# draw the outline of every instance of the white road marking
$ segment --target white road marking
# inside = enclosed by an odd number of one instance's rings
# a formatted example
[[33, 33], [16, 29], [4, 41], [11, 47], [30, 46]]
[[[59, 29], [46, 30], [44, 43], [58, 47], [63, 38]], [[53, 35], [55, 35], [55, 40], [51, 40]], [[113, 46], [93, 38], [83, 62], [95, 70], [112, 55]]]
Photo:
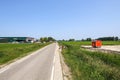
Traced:
[[52, 69], [51, 78], [50, 80], [53, 80], [54, 78], [54, 69], [55, 59], [55, 55], [54, 57]]
[[54, 80], [54, 76], [55, 64], [55, 57], [57, 49], [57, 44], [56, 47], [54, 56], [52, 69], [51, 75], [51, 79], [49, 80]]
[[4, 72], [10, 68], [11, 67], [7, 66], [6, 67], [0, 70], [0, 74]]

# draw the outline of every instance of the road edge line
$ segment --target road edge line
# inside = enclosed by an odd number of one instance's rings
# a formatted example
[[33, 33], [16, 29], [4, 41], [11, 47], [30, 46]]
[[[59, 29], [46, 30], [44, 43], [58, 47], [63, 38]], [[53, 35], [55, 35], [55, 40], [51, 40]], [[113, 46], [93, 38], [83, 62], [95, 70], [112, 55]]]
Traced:
[[55, 54], [54, 56], [52, 69], [51, 78], [50, 80], [54, 80], [54, 76], [55, 64]]

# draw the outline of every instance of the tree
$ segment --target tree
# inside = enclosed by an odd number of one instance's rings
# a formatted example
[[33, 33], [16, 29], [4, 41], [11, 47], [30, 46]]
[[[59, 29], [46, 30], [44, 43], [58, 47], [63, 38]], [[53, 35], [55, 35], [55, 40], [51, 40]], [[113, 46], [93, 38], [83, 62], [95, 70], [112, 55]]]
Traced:
[[48, 38], [46, 37], [44, 37], [44, 42], [48, 42]]
[[81, 41], [86, 41], [83, 39], [81, 39]]
[[51, 37], [48, 37], [48, 42], [55, 41], [55, 39]]
[[117, 41], [120, 39], [118, 37], [114, 37], [114, 40]]
[[50, 42], [55, 41], [55, 39], [51, 37], [41, 37], [40, 40], [40, 42], [43, 42], [41, 43], [46, 42]]
[[69, 41], [75, 41], [75, 39], [69, 39]]
[[40, 42], [44, 43], [42, 42], [44, 42], [44, 38], [42, 36], [40, 39]]
[[102, 38], [98, 38], [97, 40], [108, 41], [116, 41], [120, 39], [117, 37], [100, 37]]
[[91, 41], [92, 39], [91, 38], [87, 38], [86, 41]]

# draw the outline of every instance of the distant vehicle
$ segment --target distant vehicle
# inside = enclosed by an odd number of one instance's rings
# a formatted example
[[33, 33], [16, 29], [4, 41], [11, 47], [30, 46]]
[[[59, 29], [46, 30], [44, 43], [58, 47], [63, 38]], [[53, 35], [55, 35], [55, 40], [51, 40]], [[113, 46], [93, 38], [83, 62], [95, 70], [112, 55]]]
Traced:
[[100, 48], [102, 45], [102, 41], [100, 40], [93, 40], [92, 43], [92, 47], [95, 48]]

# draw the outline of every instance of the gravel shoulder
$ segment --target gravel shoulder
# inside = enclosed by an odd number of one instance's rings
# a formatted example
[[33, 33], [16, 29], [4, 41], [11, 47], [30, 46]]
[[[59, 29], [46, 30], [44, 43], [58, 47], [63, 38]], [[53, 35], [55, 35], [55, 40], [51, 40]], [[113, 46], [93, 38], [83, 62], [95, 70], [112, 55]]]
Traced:
[[59, 48], [59, 54], [61, 62], [62, 70], [63, 76], [63, 80], [72, 80], [72, 74], [70, 69], [66, 63], [65, 64], [65, 60], [63, 56], [62, 55], [62, 48]]
[[53, 67], [54, 71], [53, 75], [53, 79], [50, 80], [63, 80], [62, 66], [61, 64], [60, 53], [59, 47], [57, 43], [56, 44], [56, 49], [53, 63]]

